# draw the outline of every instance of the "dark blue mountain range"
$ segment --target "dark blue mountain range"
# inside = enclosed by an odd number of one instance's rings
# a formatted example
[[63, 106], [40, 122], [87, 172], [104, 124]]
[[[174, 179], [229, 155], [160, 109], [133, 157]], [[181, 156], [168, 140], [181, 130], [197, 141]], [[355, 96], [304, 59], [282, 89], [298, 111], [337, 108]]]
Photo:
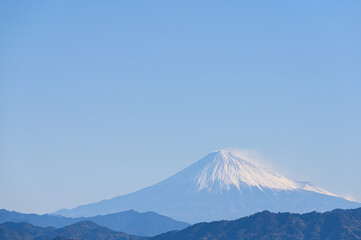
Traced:
[[188, 223], [180, 222], [168, 217], [152, 212], [140, 213], [133, 210], [112, 214], [95, 216], [86, 218], [83, 217], [79, 218], [70, 218], [61, 216], [45, 214], [44, 215], [30, 214], [24, 214], [12, 211], [8, 211], [4, 209], [0, 209], [0, 223], [11, 222], [26, 222], [36, 226], [46, 227], [50, 226], [58, 228], [61, 228], [68, 225], [83, 221], [90, 221], [113, 230], [140, 236], [153, 236], [170, 231], [183, 229], [189, 225]]
[[118, 232], [106, 228], [89, 221], [83, 221], [58, 229], [51, 227], [37, 227], [27, 223], [6, 223], [0, 224], [0, 240], [67, 240], [71, 239], [100, 240], [361, 240], [361, 208], [358, 209], [344, 210], [339, 209], [323, 213], [313, 212], [305, 214], [281, 213], [273, 213], [266, 211], [232, 221], [218, 221], [207, 223], [198, 223], [180, 231], [173, 231], [150, 238], [146, 237], [139, 237]]

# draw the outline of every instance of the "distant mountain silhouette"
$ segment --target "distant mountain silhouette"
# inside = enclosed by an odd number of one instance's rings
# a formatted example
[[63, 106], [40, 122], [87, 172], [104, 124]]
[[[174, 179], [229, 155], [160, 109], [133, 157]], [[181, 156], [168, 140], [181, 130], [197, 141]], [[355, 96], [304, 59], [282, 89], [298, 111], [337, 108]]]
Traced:
[[128, 235], [124, 233], [114, 231], [108, 228], [100, 226], [90, 221], [82, 221], [51, 232], [42, 236], [36, 238], [33, 240], [48, 240], [53, 239], [60, 236], [67, 238], [75, 239], [98, 240], [142, 240], [147, 238]]
[[77, 239], [96, 240], [144, 240], [148, 238], [144, 237], [140, 237], [129, 235], [111, 230], [105, 227], [102, 227], [90, 221], [83, 221], [65, 227], [63, 228], [57, 229], [50, 227], [45, 228], [41, 227], [37, 227], [32, 225], [28, 223], [6, 223], [0, 224], [0, 240], [58, 240], [73, 240]]
[[6, 223], [0, 224], [0, 240], [85, 240], [188, 240], [284, 240], [361, 240], [361, 208], [350, 210], [341, 210], [339, 209], [323, 213], [313, 212], [305, 214], [281, 213], [273, 213], [265, 211], [233, 221], [219, 221], [208, 223], [201, 223], [193, 225], [181, 231], [173, 231], [150, 238], [133, 236], [111, 230], [105, 227], [102, 227], [90, 221], [83, 221], [58, 229], [51, 227], [37, 227], [27, 223]]
[[26, 222], [37, 226], [46, 227], [50, 226], [59, 228], [82, 221], [89, 220], [101, 226], [107, 227], [115, 231], [118, 231], [140, 236], [153, 236], [170, 231], [183, 229], [190, 225], [184, 222], [180, 222], [168, 217], [152, 212], [140, 213], [136, 211], [132, 210], [108, 215], [85, 218], [69, 218], [61, 216], [50, 215], [24, 214], [12, 211], [11, 212], [1, 208], [0, 213], [0, 223], [9, 222]]
[[149, 240], [241, 240], [300, 240], [354, 240], [361, 239], [361, 208], [351, 210], [334, 210], [330, 212], [321, 213], [313, 212], [305, 214], [279, 213], [277, 214], [266, 211], [236, 220], [232, 221], [220, 221], [208, 223], [201, 223], [193, 225], [183, 230], [170, 232], [152, 238]]
[[44, 235], [56, 230], [56, 229], [52, 227], [48, 227], [46, 228], [34, 226], [28, 223], [23, 222], [21, 223], [5, 222], [7, 223], [0, 224], [0, 240], [32, 240], [37, 237]]

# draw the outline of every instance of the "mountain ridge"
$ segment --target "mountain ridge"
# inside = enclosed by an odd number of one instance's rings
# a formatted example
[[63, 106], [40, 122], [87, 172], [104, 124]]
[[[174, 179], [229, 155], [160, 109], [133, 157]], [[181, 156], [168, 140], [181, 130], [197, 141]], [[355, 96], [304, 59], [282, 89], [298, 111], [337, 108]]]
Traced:
[[273, 213], [269, 211], [264, 211], [231, 221], [224, 220], [218, 221], [198, 223], [179, 231], [172, 231], [155, 236], [151, 238], [134, 236], [114, 231], [96, 224], [90, 221], [83, 221], [58, 229], [50, 227], [46, 228], [41, 227], [37, 227], [27, 223], [13, 223], [9, 222], [0, 224], [0, 240], [65, 240], [76, 239], [99, 240], [181, 240], [189, 239], [194, 240], [237, 240], [241, 239], [246, 240], [273, 240], [277, 239], [288, 240], [361, 240], [361, 208], [357, 209], [337, 209], [323, 213], [317, 212], [312, 212], [301, 214], [285, 212], [279, 213]]
[[152, 238], [149, 240], [182, 240], [186, 239], [199, 240], [240, 240], [272, 240], [276, 239], [289, 240], [361, 240], [361, 208], [344, 210], [338, 209], [324, 213], [314, 212], [303, 214], [288, 213], [290, 212], [280, 213], [272, 213], [268, 211], [260, 212], [246, 217], [231, 221], [216, 221], [208, 223], [199, 223], [191, 226], [183, 230], [170, 232], [159, 235]]
[[100, 226], [90, 221], [82, 221], [74, 224], [69, 225], [62, 228], [42, 227], [35, 226], [31, 224], [23, 222], [19, 223], [8, 222], [0, 224], [0, 240], [37, 240], [70, 239], [103, 240], [145, 240], [149, 237], [141, 237], [130, 235], [120, 232], [114, 231], [108, 228]]
[[118, 231], [140, 236], [154, 236], [172, 230], [180, 230], [190, 225], [188, 223], [177, 221], [171, 218], [152, 212], [140, 213], [134, 210], [130, 210], [122, 212], [105, 215], [100, 215], [87, 218], [70, 218], [58, 215], [54, 215], [46, 214], [42, 215], [32, 214], [24, 214], [13, 211], [8, 211], [4, 209], [0, 209], [0, 223], [9, 222], [26, 222], [37, 226], [46, 227], [50, 226], [60, 228], [58, 227], [63, 227], [82, 221], [89, 220], [101, 226], [107, 227], [115, 231]]

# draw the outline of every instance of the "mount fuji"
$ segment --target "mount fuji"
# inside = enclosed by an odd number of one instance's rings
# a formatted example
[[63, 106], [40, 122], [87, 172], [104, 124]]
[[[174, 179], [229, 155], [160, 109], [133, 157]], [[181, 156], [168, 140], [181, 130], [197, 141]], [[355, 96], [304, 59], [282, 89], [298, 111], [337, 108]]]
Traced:
[[338, 208], [354, 208], [361, 207], [360, 203], [350, 201], [306, 182], [296, 182], [288, 179], [254, 161], [241, 151], [220, 150], [209, 154], [192, 165], [161, 182], [136, 192], [91, 204], [79, 206], [73, 209], [65, 209], [59, 210], [55, 214], [72, 217], [103, 215], [133, 209], [140, 211], [153, 211], [173, 218], [191, 223], [224, 219], [231, 220], [265, 210], [276, 212], [292, 212], [301, 213], [313, 211], [326, 211]]

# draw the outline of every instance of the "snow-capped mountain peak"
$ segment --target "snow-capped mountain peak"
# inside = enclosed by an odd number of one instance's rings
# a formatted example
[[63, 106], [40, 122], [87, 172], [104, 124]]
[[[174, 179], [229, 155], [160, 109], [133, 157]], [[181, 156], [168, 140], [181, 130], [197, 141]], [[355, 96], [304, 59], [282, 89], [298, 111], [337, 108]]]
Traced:
[[294, 190], [300, 187], [297, 183], [288, 179], [273, 171], [264, 167], [260, 164], [252, 160], [245, 154], [241, 151], [221, 150], [209, 155], [203, 160], [205, 163], [196, 179], [196, 189], [199, 191], [205, 189], [209, 191], [218, 190], [229, 190], [233, 187], [240, 189], [243, 187], [256, 187], [262, 189], [267, 188], [285, 190]]

